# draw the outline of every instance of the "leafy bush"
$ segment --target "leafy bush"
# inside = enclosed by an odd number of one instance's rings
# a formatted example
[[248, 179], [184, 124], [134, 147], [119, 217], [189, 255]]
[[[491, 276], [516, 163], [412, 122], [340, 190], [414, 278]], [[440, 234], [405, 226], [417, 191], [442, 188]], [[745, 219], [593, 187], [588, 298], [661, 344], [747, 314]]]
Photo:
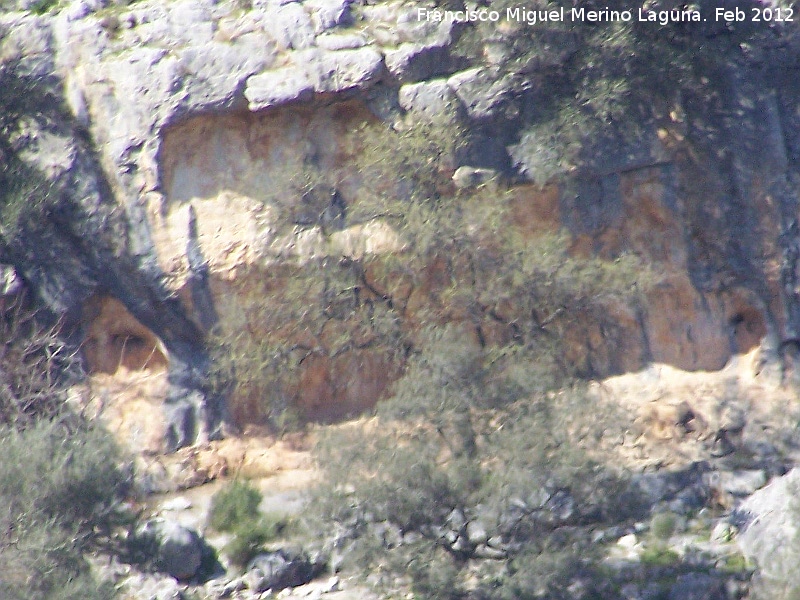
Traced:
[[[457, 156], [464, 146], [466, 131], [456, 123], [438, 120], [402, 123], [394, 129], [377, 122], [365, 123], [349, 135], [351, 145], [358, 149], [356, 155], [356, 166], [362, 178], [362, 184], [350, 210], [354, 222], [363, 222], [379, 217], [388, 217], [396, 221], [407, 220], [415, 205], [435, 206], [441, 201], [447, 202], [452, 184], [450, 177], [455, 168]], [[413, 233], [414, 227], [400, 227], [408, 233]]]
[[[410, 576], [410, 584], [424, 597], [458, 598], [468, 586], [471, 562], [522, 560], [542, 567], [538, 572], [520, 568], [515, 576], [497, 575], [494, 585], [510, 598], [528, 588], [554, 586], [568, 574], [581, 538], [566, 533], [576, 527], [602, 521], [625, 521], [639, 508], [626, 502], [624, 476], [598, 461], [605, 443], [616, 443], [625, 421], [608, 406], [590, 405], [580, 386], [557, 392], [536, 392], [536, 381], [530, 383], [529, 396], [507, 400], [489, 397], [491, 388], [486, 382], [504, 377], [479, 349], [447, 329], [417, 356], [395, 388], [396, 395], [379, 406], [378, 417], [360, 428], [344, 427], [321, 440], [318, 450], [327, 481], [315, 502], [324, 523], [335, 522], [355, 538], [353, 559], [369, 572], [381, 565], [396, 569], [395, 576]], [[394, 531], [399, 540], [383, 535], [384, 543], [374, 547], [375, 528]], [[485, 535], [469, 535], [476, 527], [485, 531]], [[369, 551], [356, 550], [361, 543], [368, 545]], [[488, 538], [496, 540], [491, 548], [485, 544]], [[561, 557], [553, 564], [548, 557]]]
[[[247, 288], [234, 286], [229, 304], [221, 309], [221, 324], [210, 342], [215, 386], [229, 391], [234, 417], [243, 415], [251, 422], [269, 425], [278, 434], [299, 425], [303, 416], [296, 411], [297, 387], [306, 366], [316, 358], [331, 359], [366, 348], [383, 355], [388, 363], [401, 365], [408, 343], [403, 334], [400, 303], [373, 285], [372, 272], [385, 271], [391, 283], [394, 274], [375, 256], [356, 258], [333, 255], [284, 260], [283, 265], [250, 279]], [[347, 199], [347, 207], [337, 206], [336, 227], [330, 228], [331, 190], [337, 190], [336, 176], [313, 166], [313, 156], [286, 156], [282, 173], [275, 173], [275, 192], [265, 200], [281, 214], [280, 220], [295, 227], [318, 227], [323, 237], [341, 227], [366, 223], [379, 219], [390, 222], [422, 246], [431, 241], [433, 225], [427, 224], [438, 199], [451, 186], [447, 169], [458, 144], [457, 128], [426, 122], [397, 131], [378, 123], [367, 123], [351, 134], [347, 144], [352, 146], [362, 182], [357, 197]]]
[[218, 531], [232, 532], [244, 523], [250, 524], [259, 517], [259, 506], [263, 498], [259, 491], [246, 482], [235, 480], [213, 495], [209, 516], [209, 525]]
[[61, 519], [80, 531], [93, 535], [99, 530], [107, 533], [114, 522], [120, 494], [128, 488], [130, 478], [119, 469], [120, 455], [115, 443], [107, 433], [94, 426], [85, 423], [74, 426], [58, 422], [41, 422], [24, 431], [7, 430], [1, 434], [0, 441], [4, 449], [4, 460], [0, 468], [0, 492], [10, 509], [34, 519]]
[[41, 15], [45, 14], [58, 6], [60, 0], [37, 0], [30, 6], [30, 10], [37, 15]]
[[92, 549], [121, 551], [121, 543], [115, 534], [119, 528], [131, 526], [132, 516], [120, 509], [120, 499], [129, 487], [129, 478], [119, 467], [120, 455], [109, 435], [97, 428], [73, 418], [54, 421], [40, 421], [21, 431], [6, 428], [0, 431], [0, 450], [4, 458], [0, 466], [0, 566], [4, 576], [2, 585], [9, 585], [6, 597], [30, 600], [60, 598], [113, 598], [113, 592], [93, 581], [82, 553]]
[[219, 387], [229, 389], [230, 406], [235, 419], [266, 425], [279, 434], [302, 426], [304, 416], [297, 408], [298, 385], [308, 364], [317, 359], [328, 360], [367, 348], [383, 354], [391, 362], [405, 350], [398, 312], [389, 302], [370, 291], [366, 276], [366, 265], [360, 261], [328, 257], [310, 260], [302, 265], [289, 264], [273, 269], [262, 277], [250, 279], [246, 288], [237, 288], [225, 310], [221, 325], [212, 341], [213, 377]]
[[662, 545], [656, 545], [647, 548], [642, 552], [641, 559], [642, 564], [649, 566], [658, 566], [663, 567], [674, 566], [680, 563], [681, 559], [679, 554], [673, 550]]
[[736, 553], [725, 556], [723, 563], [720, 568], [723, 571], [729, 573], [740, 574], [752, 572], [754, 568], [752, 563], [741, 553]]
[[665, 541], [671, 537], [675, 531], [677, 523], [676, 514], [669, 512], [662, 512], [656, 514], [651, 518], [650, 529], [651, 534], [658, 540]]
[[[636, 289], [647, 288], [649, 273], [634, 256], [621, 256], [612, 261], [571, 258], [565, 234], [544, 235], [534, 241], [519, 234], [508, 218], [513, 198], [496, 182], [456, 193], [450, 177], [463, 142], [456, 124], [423, 121], [390, 128], [380, 123], [367, 123], [352, 133], [349, 144], [354, 150], [361, 185], [353, 198], [347, 198], [346, 226], [378, 220], [390, 224], [402, 237], [404, 250], [389, 256], [304, 258], [300, 265], [290, 259], [259, 277], [249, 277], [247, 288], [232, 285], [229, 305], [221, 308], [221, 325], [211, 344], [217, 386], [229, 390], [233, 417], [268, 424], [277, 434], [299, 423], [304, 415], [296, 411], [300, 385], [307, 366], [363, 350], [382, 356], [394, 378], [427, 343], [425, 336], [447, 321], [474, 332], [495, 372], [470, 393], [507, 401], [531, 390], [529, 382], [537, 378], [539, 390], [552, 388], [557, 378], [592, 374], [588, 359], [584, 370], [565, 359], [565, 340], [579, 338], [586, 327], [596, 327], [612, 346], [616, 331], [607, 308], [636, 297]], [[295, 182], [286, 189], [296, 199], [335, 182], [319, 182], [323, 174], [309, 175], [306, 160], [290, 161], [282, 178]], [[422, 385], [413, 378], [406, 378], [407, 385]]]
[[579, 559], [581, 551], [586, 552], [585, 558], [591, 554], [579, 545], [572, 549], [554, 547], [545, 552], [523, 552], [510, 561], [507, 570], [496, 579], [497, 597], [501, 600], [535, 600], [543, 598], [550, 600], [571, 600], [574, 596], [568, 588], [570, 578], [587, 571], [586, 562]]
[[430, 551], [412, 555], [408, 562], [408, 574], [411, 580], [411, 588], [415, 596], [431, 600], [455, 600], [463, 595], [464, 590], [459, 578], [458, 569], [446, 555], [438, 549], [434, 548]]
[[[423, 217], [417, 222], [405, 221], [412, 243], [403, 258], [410, 270], [438, 261], [450, 282], [430, 298], [430, 305], [416, 308], [417, 329], [411, 335], [403, 376], [394, 384], [391, 397], [378, 404], [377, 417], [360, 429], [345, 427], [322, 438], [317, 449], [327, 482], [314, 504], [320, 510], [322, 522], [335, 522], [354, 539], [350, 557], [368, 572], [382, 567], [407, 582], [422, 597], [456, 598], [466, 595], [474, 562], [500, 561], [509, 567], [490, 577], [492, 590], [503, 597], [532, 597], [563, 582], [583, 545], [566, 530], [602, 519], [625, 520], [640, 508], [624, 492], [624, 475], [603, 464], [600, 448], [619, 439], [625, 419], [610, 406], [592, 404], [574, 377], [580, 370], [566, 358], [566, 333], [606, 319], [609, 303], [635, 300], [637, 284], [646, 289], [649, 275], [633, 257], [621, 257], [615, 262], [570, 257], [565, 236], [555, 235], [523, 240], [504, 224], [505, 196], [499, 188], [485, 187], [471, 195], [410, 202]], [[484, 332], [498, 327], [505, 333], [500, 342], [486, 343]], [[486, 536], [468, 534], [477, 527]], [[394, 534], [381, 533], [376, 547], [376, 529]]]
[[[547, 27], [530, 27], [513, 19], [502, 23], [502, 35], [498, 35], [497, 24], [477, 22], [461, 29], [453, 53], [468, 64], [483, 67], [489, 54], [496, 79], [531, 81], [532, 72], [537, 83], [517, 100], [528, 109], [514, 120], [525, 123], [516, 144], [511, 144], [511, 155], [520, 172], [539, 184], [581, 173], [609, 172], [602, 164], [609, 159], [607, 149], [613, 148], [613, 155], [649, 156], [649, 141], [655, 137], [656, 125], [680, 132], [694, 103], [713, 107], [721, 91], [714, 88], [715, 74], [731, 56], [740, 54], [740, 48], [768, 50], [774, 37], [792, 37], [794, 24], [755, 23], [720, 36], [711, 31], [714, 3], [697, 2], [670, 6], [697, 9], [709, 24], [672, 22], [662, 24], [612, 20], [598, 23], [569, 19], [547, 23]], [[652, 9], [653, 3], [612, 0], [601, 5], [610, 11]], [[536, 8], [571, 10], [583, 6], [588, 10], [600, 6], [563, 0], [536, 3]], [[519, 6], [514, 0], [488, 0], [486, 5], [502, 14]], [[694, 133], [716, 139], [720, 129], [702, 117], [704, 133], [695, 128]]]
[[0, 552], [0, 597], [25, 600], [81, 598], [102, 600], [115, 597], [113, 586], [95, 582], [83, 555], [88, 551], [99, 551], [127, 555], [124, 532], [133, 526], [136, 517], [123, 508], [122, 500], [130, 490], [130, 474], [122, 466], [123, 456], [109, 433], [69, 410], [63, 384], [78, 371], [75, 355], [60, 337], [58, 327], [41, 327], [35, 311], [26, 308], [24, 297], [20, 297], [0, 315], [0, 455]]
[[[0, 60], [0, 238], [18, 235], [23, 224], [40, 220], [46, 206], [53, 200], [52, 184], [44, 175], [21, 158], [22, 152], [31, 141], [30, 131], [47, 120], [48, 113], [53, 113], [53, 106], [61, 106], [59, 99], [55, 97], [57, 87], [53, 81], [36, 74], [25, 73], [18, 59], [5, 58]], [[43, 0], [42, 5], [46, 8], [50, 0]]]
[[266, 531], [259, 527], [255, 527], [250, 522], [244, 526], [236, 529], [234, 538], [227, 543], [223, 551], [233, 565], [243, 569], [263, 548], [266, 543], [272, 539], [271, 531]]
[[259, 552], [263, 551], [266, 545], [285, 535], [291, 524], [291, 519], [285, 515], [273, 514], [266, 514], [257, 519], [240, 522], [233, 530], [234, 537], [225, 547], [223, 551], [233, 565], [243, 569]]
[[209, 517], [209, 525], [217, 530], [233, 533], [233, 537], [223, 551], [233, 565], [242, 568], [270, 542], [275, 540], [286, 534], [292, 523], [292, 519], [288, 516], [276, 513], [263, 514], [258, 510], [263, 497], [258, 490], [246, 482], [235, 480], [219, 491], [213, 496]]

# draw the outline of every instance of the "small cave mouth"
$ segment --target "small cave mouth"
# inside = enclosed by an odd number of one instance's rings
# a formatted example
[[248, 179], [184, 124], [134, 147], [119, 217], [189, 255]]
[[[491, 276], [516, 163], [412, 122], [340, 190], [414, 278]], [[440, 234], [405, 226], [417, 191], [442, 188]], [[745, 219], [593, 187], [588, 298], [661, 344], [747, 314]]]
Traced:
[[762, 313], [754, 307], [745, 306], [741, 308], [728, 318], [728, 322], [731, 339], [731, 349], [733, 353], [745, 353], [760, 344], [762, 339], [766, 333], [766, 325]]
[[108, 296], [94, 296], [88, 300], [83, 309], [83, 317], [85, 336], [82, 346], [83, 353], [88, 373], [93, 374], [99, 373], [114, 374], [123, 369], [130, 371], [158, 371], [166, 369], [168, 361], [163, 345], [158, 337], [131, 314], [119, 300]]

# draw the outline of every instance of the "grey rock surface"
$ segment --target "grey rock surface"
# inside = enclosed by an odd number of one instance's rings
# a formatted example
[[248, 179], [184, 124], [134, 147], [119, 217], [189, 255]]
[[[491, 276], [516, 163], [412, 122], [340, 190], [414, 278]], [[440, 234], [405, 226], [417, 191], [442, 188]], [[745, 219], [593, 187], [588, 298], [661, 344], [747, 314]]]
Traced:
[[245, 577], [249, 588], [255, 591], [262, 592], [270, 589], [276, 591], [291, 587], [296, 587], [307, 583], [319, 573], [319, 565], [315, 565], [305, 556], [282, 550], [259, 554], [249, 563]]
[[124, 589], [130, 592], [130, 597], [135, 600], [183, 600], [185, 598], [181, 584], [173, 578], [166, 577], [148, 574], [135, 574], [124, 581]]
[[734, 519], [741, 530], [735, 539], [744, 556], [756, 562], [760, 566], [762, 576], [766, 579], [781, 578], [795, 570], [800, 550], [798, 546], [798, 516], [800, 509], [798, 502], [800, 495], [800, 469], [795, 468], [784, 476], [773, 479], [768, 485], [757, 491], [743, 502], [735, 512]]
[[481, 185], [486, 183], [499, 175], [496, 170], [469, 166], [461, 166], [454, 173], [452, 179], [457, 188], [464, 189]]
[[367, 86], [378, 78], [382, 69], [382, 56], [372, 48], [359, 48], [334, 51], [327, 51], [319, 49], [308, 49], [294, 54], [294, 64], [253, 76], [248, 79], [244, 94], [249, 102], [249, 108], [254, 111], [295, 102], [308, 100], [316, 93], [345, 91]]
[[728, 600], [729, 596], [723, 579], [702, 573], [689, 573], [678, 577], [676, 582], [670, 590], [668, 600]]
[[458, 102], [450, 87], [444, 79], [435, 79], [428, 81], [408, 84], [401, 86], [398, 92], [398, 102], [404, 110], [429, 118], [455, 118]]
[[502, 76], [483, 67], [476, 67], [452, 75], [446, 82], [461, 101], [470, 117], [477, 119], [485, 119], [493, 117], [510, 101], [518, 90], [519, 83], [509, 76]]
[[346, 26], [352, 23], [353, 18], [350, 9], [353, 0], [308, 0], [303, 4], [310, 12], [315, 31], [320, 33], [333, 28], [341, 26]]
[[296, 50], [313, 47], [316, 33], [310, 16], [299, 3], [288, 3], [284, 5], [275, 4], [268, 6], [261, 17], [261, 22], [264, 28], [275, 40], [279, 47], [286, 49], [292, 49]]
[[444, 74], [447, 69], [448, 50], [446, 45], [436, 43], [428, 45], [423, 45], [409, 42], [405, 42], [396, 49], [386, 51], [386, 64], [389, 71], [396, 79], [405, 82], [416, 82]]
[[153, 519], [143, 524], [136, 532], [137, 543], [149, 549], [152, 553], [153, 564], [159, 571], [167, 574], [179, 581], [189, 580], [197, 574], [201, 566], [205, 552], [205, 544], [197, 532], [172, 521], [161, 519]]

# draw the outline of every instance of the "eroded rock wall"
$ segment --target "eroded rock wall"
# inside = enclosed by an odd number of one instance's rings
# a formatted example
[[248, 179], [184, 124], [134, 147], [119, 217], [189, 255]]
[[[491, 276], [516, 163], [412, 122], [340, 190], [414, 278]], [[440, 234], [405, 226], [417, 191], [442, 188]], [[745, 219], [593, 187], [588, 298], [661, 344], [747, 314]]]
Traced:
[[[142, 0], [128, 7], [79, 0], [46, 17], [16, 12], [0, 16], [3, 55], [20, 57], [29, 75], [49, 81], [55, 130], [34, 134], [31, 159], [60, 181], [70, 210], [53, 216], [24, 239], [4, 240], [1, 259], [14, 264], [54, 313], [71, 315], [94, 371], [109, 372], [115, 364], [147, 369], [169, 363], [167, 446], [187, 445], [216, 433], [224, 412], [207, 387], [206, 335], [236, 300], [231, 281], [246, 290], [242, 277], [263, 277], [286, 262], [324, 256], [352, 257], [401, 251], [403, 237], [381, 221], [326, 227], [303, 214], [302, 198], [287, 181], [290, 166], [305, 162], [331, 176], [344, 205], [361, 183], [347, 133], [366, 120], [391, 121], [404, 113], [445, 116], [466, 125], [476, 139], [461, 159], [475, 166], [509, 168], [506, 146], [518, 137], [529, 99], [527, 82], [499, 75], [489, 56], [484, 66], [467, 65], [451, 50], [460, 30], [456, 25], [415, 20], [412, 6], [398, 1], [361, 6], [345, 1], [260, 3], [245, 11], [237, 3], [185, 0], [163, 3]], [[529, 235], [564, 228], [572, 234], [574, 253], [610, 257], [633, 251], [652, 261], [662, 275], [643, 308], [619, 307], [615, 310], [621, 332], [612, 344], [603, 330], [576, 331], [571, 357], [589, 375], [634, 370], [653, 360], [689, 369], [719, 369], [734, 354], [748, 351], [768, 334], [777, 348], [781, 340], [798, 337], [800, 314], [797, 189], [800, 132], [796, 53], [777, 47], [762, 61], [738, 59], [709, 67], [707, 75], [719, 92], [711, 106], [702, 98], [684, 98], [685, 113], [644, 128], [638, 151], [602, 144], [590, 169], [561, 187], [516, 186], [510, 225]], [[363, 351], [330, 360], [310, 361], [297, 396], [307, 416], [329, 419], [372, 405], [400, 370], [382, 354]], [[441, 285], [434, 264], [406, 295], [410, 313]], [[122, 338], [142, 343], [141, 352], [114, 346]]]

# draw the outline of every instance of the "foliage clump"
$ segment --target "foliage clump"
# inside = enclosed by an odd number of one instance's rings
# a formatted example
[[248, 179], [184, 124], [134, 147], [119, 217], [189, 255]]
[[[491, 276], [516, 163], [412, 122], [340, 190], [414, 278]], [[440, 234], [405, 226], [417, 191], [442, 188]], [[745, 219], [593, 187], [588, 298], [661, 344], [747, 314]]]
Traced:
[[246, 521], [241, 522], [231, 530], [234, 536], [223, 550], [231, 564], [239, 568], [245, 568], [250, 561], [266, 548], [268, 544], [284, 537], [291, 529], [293, 522], [291, 518], [281, 514], [270, 513], [263, 515], [256, 520]]
[[23, 293], [14, 300], [5, 299], [0, 316], [0, 454], [0, 545], [0, 597], [12, 600], [46, 600], [76, 598], [107, 600], [115, 596], [113, 586], [96, 581], [85, 558], [87, 553], [100, 552], [128, 557], [125, 534], [135, 525], [135, 515], [125, 507], [124, 499], [131, 493], [132, 481], [124, 457], [110, 434], [74, 411], [67, 402], [66, 386], [81, 370], [75, 351], [62, 339], [58, 325], [42, 326], [40, 314], [30, 308]]
[[37, 74], [26, 73], [16, 59], [0, 59], [0, 239], [15, 236], [23, 224], [41, 218], [42, 212], [51, 201], [52, 186], [45, 176], [23, 158], [24, 151], [30, 142], [31, 132], [38, 128], [52, 126], [49, 117], [53, 106], [61, 105], [50, 87], [53, 82]]
[[[519, 19], [520, 4], [512, 0], [490, 0], [483, 5], [501, 16], [500, 22], [474, 22], [463, 28], [452, 52], [468, 65], [484, 67], [498, 81], [523, 81], [511, 113], [518, 136], [508, 144], [514, 166], [529, 179], [539, 184], [579, 175], [601, 175], [615, 170], [608, 165], [616, 160], [637, 164], [652, 164], [657, 155], [655, 139], [658, 129], [676, 131], [681, 139], [689, 122], [696, 119], [695, 136], [706, 136], [717, 146], [723, 124], [713, 124], [696, 109], [719, 105], [725, 92], [713, 83], [720, 71], [730, 68], [731, 61], [761, 69], [763, 57], [782, 44], [790, 45], [797, 20], [783, 22], [762, 20], [730, 27], [718, 22], [715, 12], [719, 5], [711, 2], [665, 3], [618, 1], [578, 3], [564, 0], [541, 0], [525, 5], [524, 10], [563, 10], [565, 18], [531, 26]], [[698, 11], [701, 21], [666, 19], [659, 22], [638, 19], [639, 14], [679, 16], [685, 11]], [[631, 19], [608, 18], [592, 21], [574, 15], [573, 11], [598, 11], [607, 15], [630, 13]], [[739, 7], [750, 13], [759, 2], [741, 2]], [[783, 0], [772, 5], [785, 11], [791, 4]]]
[[[330, 244], [331, 235], [345, 227], [381, 222], [390, 224], [405, 240], [420, 247], [432, 242], [434, 218], [449, 189], [453, 155], [459, 145], [458, 129], [435, 123], [424, 123], [395, 130], [378, 123], [365, 123], [350, 134], [346, 144], [354, 149], [360, 179], [358, 197], [348, 198], [346, 207], [340, 204], [338, 175], [315, 169], [312, 156], [287, 156], [285, 169], [274, 176], [275, 186], [269, 201], [294, 227], [295, 233], [317, 228], [323, 237], [322, 254], [283, 258], [280, 265], [248, 278], [246, 286], [233, 285], [231, 304], [221, 308], [223, 318], [211, 341], [213, 366], [212, 380], [230, 393], [234, 414], [247, 414], [249, 421], [268, 425], [277, 433], [299, 427], [304, 415], [296, 409], [298, 386], [308, 366], [320, 361], [329, 362], [366, 351], [379, 355], [391, 371], [401, 368], [409, 342], [403, 330], [403, 304], [381, 285], [395, 279], [395, 266], [409, 273], [421, 266], [372, 254], [346, 255]], [[381, 281], [375, 281], [373, 274], [381, 274]]]
[[[371, 573], [382, 572], [385, 586], [406, 585], [422, 598], [462, 598], [475, 591], [475, 569], [484, 572], [480, 592], [495, 597], [535, 597], [540, 589], [556, 589], [590, 554], [576, 528], [605, 519], [623, 520], [641, 508], [626, 491], [624, 474], [605, 464], [594, 450], [621, 438], [623, 421], [609, 405], [597, 406], [574, 377], [587, 373], [567, 358], [570, 333], [598, 323], [610, 340], [614, 335], [607, 308], [620, 303], [634, 303], [651, 276], [636, 257], [623, 255], [609, 261], [571, 257], [567, 235], [556, 233], [524, 238], [508, 221], [511, 198], [498, 182], [458, 192], [449, 187], [446, 153], [458, 151], [456, 143], [434, 140], [413, 161], [414, 195], [401, 185], [409, 168], [403, 150], [360, 157], [364, 180], [375, 179], [353, 203], [352, 211], [367, 218], [384, 218], [403, 233], [407, 246], [401, 255], [373, 259], [369, 273], [403, 321], [402, 338], [407, 346], [401, 375], [364, 427], [341, 427], [323, 437], [317, 451], [326, 482], [314, 503], [324, 527], [347, 532], [337, 543], [347, 547], [350, 563]], [[421, 280], [432, 264], [441, 275], [434, 290], [406, 314], [402, 293], [404, 282]], [[372, 124], [360, 132], [369, 147], [381, 147], [372, 136], [386, 136], [402, 146], [406, 131], [379, 130]], [[437, 128], [424, 125], [427, 137]]]
[[263, 498], [261, 492], [245, 481], [235, 480], [214, 494], [209, 515], [209, 525], [217, 531], [233, 533], [233, 537], [223, 549], [231, 564], [243, 569], [267, 544], [285, 535], [291, 525], [291, 517], [274, 513], [261, 513], [259, 507]]
[[126, 555], [124, 533], [134, 525], [134, 515], [124, 508], [122, 501], [131, 488], [130, 474], [121, 467], [122, 456], [110, 435], [99, 427], [63, 410], [60, 414], [36, 419], [28, 418], [22, 428], [19, 420], [0, 426], [0, 450], [4, 458], [0, 465], [0, 536], [0, 596], [11, 599], [44, 600], [75, 598], [106, 600], [116, 596], [112, 586], [94, 580], [84, 554], [97, 551]]
[[240, 523], [244, 521], [251, 521], [257, 518], [259, 514], [259, 506], [262, 500], [262, 494], [245, 481], [235, 480], [213, 496], [209, 516], [209, 525], [218, 531], [225, 532], [231, 531]]
[[[605, 464], [596, 448], [614, 444], [624, 433], [623, 420], [611, 407], [590, 402], [580, 384], [557, 391], [540, 381], [534, 368], [527, 381], [506, 362], [499, 367], [492, 354], [483, 351], [453, 330], [430, 333], [432, 341], [415, 357], [395, 388], [395, 395], [380, 405], [377, 418], [358, 429], [347, 427], [330, 434], [319, 446], [320, 462], [330, 483], [315, 501], [323, 523], [335, 523], [350, 536], [352, 565], [370, 572], [383, 567], [391, 572], [390, 587], [404, 581], [424, 597], [466, 598], [474, 568], [479, 564], [497, 597], [537, 597], [531, 589], [561, 589], [578, 568], [590, 571], [590, 547], [578, 527], [629, 519], [642, 509], [628, 491], [624, 474]], [[376, 530], [383, 532], [376, 543]]]
[[[317, 454], [327, 482], [314, 502], [324, 529], [345, 532], [337, 544], [348, 547], [347, 560], [371, 573], [383, 573], [386, 586], [406, 585], [423, 598], [461, 598], [471, 590], [475, 568], [486, 571], [485, 593], [534, 598], [540, 587], [556, 589], [575, 568], [590, 569], [588, 547], [578, 528], [607, 519], [624, 520], [641, 508], [627, 492], [624, 474], [606, 464], [596, 448], [619, 441], [624, 421], [611, 407], [590, 400], [576, 376], [592, 373], [569, 358], [570, 344], [586, 327], [597, 327], [611, 344], [615, 335], [608, 308], [636, 302], [651, 276], [636, 257], [622, 254], [613, 260], [583, 259], [570, 255], [568, 236], [557, 232], [526, 238], [508, 220], [512, 198], [497, 181], [469, 190], [454, 190], [450, 177], [460, 142], [452, 129], [434, 123], [408, 124], [394, 128], [371, 122], [353, 133], [352, 145], [364, 150], [359, 156], [360, 192], [348, 200], [346, 224], [385, 221], [403, 236], [404, 250], [387, 256], [323, 257], [284, 266], [279, 278], [267, 280], [240, 305], [241, 317], [223, 339], [239, 348], [228, 372], [270, 408], [290, 405], [305, 360], [361, 349], [392, 348], [401, 374], [364, 428], [342, 427], [322, 439]], [[265, 542], [256, 534], [241, 540], [242, 557]]]

